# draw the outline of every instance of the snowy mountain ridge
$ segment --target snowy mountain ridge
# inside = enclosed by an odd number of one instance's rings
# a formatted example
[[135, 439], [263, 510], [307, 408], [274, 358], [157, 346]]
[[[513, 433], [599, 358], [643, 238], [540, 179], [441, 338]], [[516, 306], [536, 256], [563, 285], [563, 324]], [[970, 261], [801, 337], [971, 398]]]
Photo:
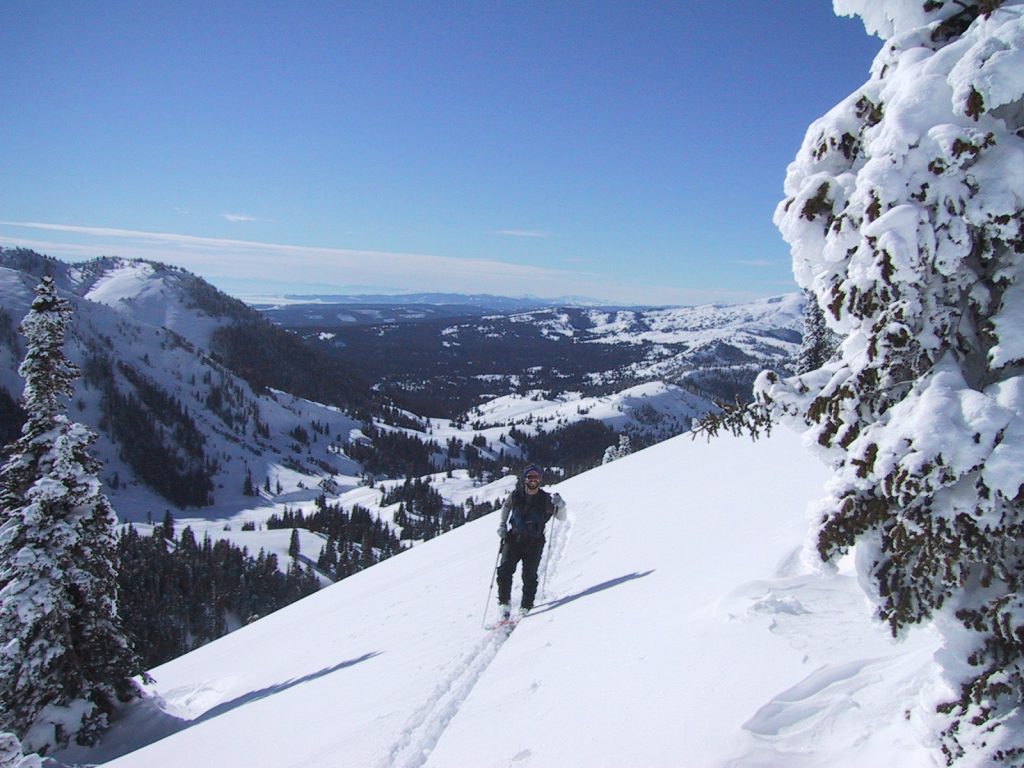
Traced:
[[513, 323], [535, 323], [547, 337], [572, 337], [583, 343], [637, 345], [648, 344], [652, 347], [643, 360], [630, 366], [628, 370], [635, 377], [680, 382], [685, 381], [689, 373], [708, 364], [731, 365], [751, 364], [763, 368], [786, 363], [795, 356], [801, 340], [803, 300], [800, 294], [792, 293], [736, 305], [715, 304], [693, 307], [612, 310], [590, 309], [578, 314], [555, 310], [518, 314], [510, 317]]
[[[803, 303], [799, 294], [792, 293], [736, 305], [713, 304], [698, 306], [613, 310], [594, 308], [582, 311], [587, 324], [576, 325], [569, 313], [563, 312], [549, 321], [551, 332], [572, 335], [583, 334], [587, 339], [609, 343], [638, 343], [645, 341], [664, 343], [694, 342], [693, 334], [715, 331], [742, 333], [751, 338], [759, 337], [781, 340], [790, 334], [780, 333], [780, 328], [790, 329], [798, 332]], [[527, 312], [511, 316], [516, 322], [531, 322], [535, 313]]]
[[[142, 448], [120, 431], [109, 413], [112, 398], [128, 398], [136, 405], [129, 413], [155, 422], [147, 434], [168, 465], [185, 473], [210, 468], [211, 485], [207, 498], [196, 496], [187, 504], [217, 518], [239, 507], [247, 473], [257, 484], [270, 477], [288, 492], [315, 488], [329, 465], [337, 475], [358, 483], [359, 466], [331, 447], [330, 441], [310, 442], [298, 449], [290, 433], [315, 421], [335, 435], [347, 437], [360, 421], [341, 411], [283, 393], [259, 392], [211, 356], [210, 335], [226, 321], [206, 308], [199, 307], [191, 290], [198, 279], [176, 269], [110, 258], [83, 270], [37, 259], [29, 272], [0, 267], [0, 301], [8, 323], [0, 349], [0, 385], [13, 398], [20, 396], [22, 383], [17, 371], [23, 351], [14, 327], [27, 312], [40, 268], [51, 269], [75, 308], [67, 354], [82, 370], [72, 408], [72, 417], [90, 426], [98, 435], [95, 451], [106, 467], [102, 477], [106, 491], [122, 518], [136, 521], [161, 517], [165, 508], [185, 506], [163, 496], [132, 462]], [[183, 433], [192, 434], [190, 454], [180, 439]]]

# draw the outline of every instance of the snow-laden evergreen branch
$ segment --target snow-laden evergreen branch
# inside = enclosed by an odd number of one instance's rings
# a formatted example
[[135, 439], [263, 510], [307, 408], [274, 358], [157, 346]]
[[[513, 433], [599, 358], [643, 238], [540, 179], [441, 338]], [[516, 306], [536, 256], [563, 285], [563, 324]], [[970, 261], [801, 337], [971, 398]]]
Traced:
[[910, 626], [939, 616], [959, 665], [948, 670], [963, 694], [944, 708], [944, 751], [950, 761], [969, 753], [1024, 766], [1024, 738], [1020, 724], [1024, 694], [1024, 432], [1024, 4], [1017, 2], [946, 2], [942, 0], [835, 0], [838, 12], [861, 15], [868, 30], [886, 39], [868, 82], [809, 128], [800, 153], [789, 169], [776, 223], [791, 246], [797, 283], [813, 294], [832, 330], [844, 337], [837, 359], [788, 379], [762, 373], [754, 389], [758, 404], [805, 429], [836, 473], [820, 509], [817, 547], [822, 558], [833, 561], [856, 544], [881, 615], [897, 636]]

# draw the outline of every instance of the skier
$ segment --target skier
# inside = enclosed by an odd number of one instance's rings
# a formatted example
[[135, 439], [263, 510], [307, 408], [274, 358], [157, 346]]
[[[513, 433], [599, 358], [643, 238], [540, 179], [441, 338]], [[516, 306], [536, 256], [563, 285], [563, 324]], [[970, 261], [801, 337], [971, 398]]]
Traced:
[[498, 533], [502, 540], [500, 564], [497, 569], [499, 616], [502, 621], [509, 620], [512, 579], [518, 563], [522, 562], [523, 591], [519, 615], [524, 617], [533, 607], [538, 585], [538, 570], [545, 543], [545, 530], [548, 520], [553, 516], [563, 522], [566, 518], [566, 505], [558, 494], [550, 494], [540, 488], [543, 470], [535, 465], [530, 465], [522, 472], [522, 481], [502, 505]]

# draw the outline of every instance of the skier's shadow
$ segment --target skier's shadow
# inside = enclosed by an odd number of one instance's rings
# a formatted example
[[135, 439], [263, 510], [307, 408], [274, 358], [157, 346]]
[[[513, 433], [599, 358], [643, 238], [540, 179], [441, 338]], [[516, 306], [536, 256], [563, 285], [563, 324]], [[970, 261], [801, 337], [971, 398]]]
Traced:
[[587, 597], [630, 581], [645, 577], [653, 573], [654, 569], [643, 572], [635, 572], [606, 581], [588, 588], [580, 592], [538, 605], [531, 615], [535, 615], [556, 609], [582, 598]]
[[247, 693], [233, 700], [215, 706], [198, 717], [188, 723], [189, 727], [219, 716], [239, 707], [276, 694], [288, 689], [328, 675], [345, 668], [350, 667], [379, 655], [379, 652], [370, 652], [360, 657], [347, 660], [305, 676], [259, 690]]
[[163, 709], [158, 698], [142, 699], [130, 705], [124, 721], [115, 725], [114, 734], [89, 752], [79, 754], [82, 748], [73, 747], [57, 754], [59, 759], [46, 763], [47, 767], [63, 768], [87, 762], [91, 764], [104, 763], [157, 741], [248, 704], [320, 678], [378, 656], [380, 652], [370, 652], [356, 658], [349, 659], [306, 675], [258, 690], [248, 692], [232, 700], [217, 705], [191, 720], [173, 715]]

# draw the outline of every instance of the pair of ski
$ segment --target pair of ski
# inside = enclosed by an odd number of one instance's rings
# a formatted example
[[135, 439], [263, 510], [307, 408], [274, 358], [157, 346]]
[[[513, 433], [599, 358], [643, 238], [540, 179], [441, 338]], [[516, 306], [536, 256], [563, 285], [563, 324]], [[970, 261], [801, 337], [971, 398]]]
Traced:
[[503, 618], [500, 618], [494, 622], [484, 625], [484, 629], [489, 631], [504, 630], [510, 631], [515, 628], [520, 621], [525, 618], [527, 614], [523, 613], [519, 614], [513, 614]]
[[503, 630], [510, 633], [518, 623], [519, 619], [515, 617], [508, 617], [510, 618], [500, 619], [492, 623], [486, 624], [484, 625], [484, 629], [488, 631], [498, 631]]

